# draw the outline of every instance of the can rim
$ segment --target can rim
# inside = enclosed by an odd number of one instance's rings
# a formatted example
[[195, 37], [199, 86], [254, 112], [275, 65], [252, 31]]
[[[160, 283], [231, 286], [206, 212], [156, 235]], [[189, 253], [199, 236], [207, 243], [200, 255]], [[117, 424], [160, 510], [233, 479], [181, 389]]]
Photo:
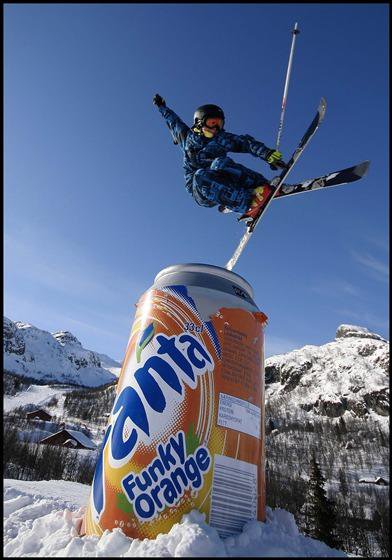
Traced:
[[215, 265], [199, 263], [185, 263], [183, 264], [172, 265], [161, 270], [155, 277], [154, 282], [155, 283], [160, 280], [165, 276], [177, 273], [190, 272], [209, 274], [234, 282], [247, 292], [253, 297], [253, 290], [248, 281], [236, 273]]

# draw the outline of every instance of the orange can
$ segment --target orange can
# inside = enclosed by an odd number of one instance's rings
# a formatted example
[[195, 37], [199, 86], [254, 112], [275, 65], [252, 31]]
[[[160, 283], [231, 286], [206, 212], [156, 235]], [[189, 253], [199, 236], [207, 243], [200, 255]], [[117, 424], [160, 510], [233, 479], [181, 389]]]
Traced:
[[82, 530], [87, 535], [100, 535], [107, 529], [121, 528], [125, 534], [133, 538], [154, 538], [160, 533], [165, 533], [187, 513], [196, 509], [206, 514], [206, 521], [224, 537], [240, 532], [245, 522], [255, 519], [265, 521], [264, 426], [264, 327], [268, 318], [254, 304], [252, 288], [244, 278], [223, 268], [202, 264], [186, 264], [167, 267], [156, 276], [154, 284], [140, 299], [117, 386], [117, 392], [96, 469]]

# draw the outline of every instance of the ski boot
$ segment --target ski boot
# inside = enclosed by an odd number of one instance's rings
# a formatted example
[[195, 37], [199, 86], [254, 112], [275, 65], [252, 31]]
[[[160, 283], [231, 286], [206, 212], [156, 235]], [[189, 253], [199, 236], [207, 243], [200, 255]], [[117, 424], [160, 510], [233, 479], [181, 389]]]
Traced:
[[253, 191], [253, 197], [249, 209], [242, 215], [238, 219], [238, 221], [244, 221], [248, 224], [252, 223], [259, 214], [264, 204], [274, 188], [267, 184], [262, 186], [256, 187]]

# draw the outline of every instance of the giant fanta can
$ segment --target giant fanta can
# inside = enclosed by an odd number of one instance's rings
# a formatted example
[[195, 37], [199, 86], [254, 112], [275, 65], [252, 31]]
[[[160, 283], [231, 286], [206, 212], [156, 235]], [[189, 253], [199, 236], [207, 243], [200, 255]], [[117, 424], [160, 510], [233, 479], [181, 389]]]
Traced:
[[207, 522], [223, 537], [238, 533], [248, 520], [265, 520], [264, 433], [264, 328], [267, 318], [254, 304], [252, 288], [245, 279], [230, 271], [216, 266], [201, 264], [185, 264], [167, 267], [158, 274], [153, 285], [139, 300], [117, 387], [117, 391], [96, 469], [82, 530], [87, 535], [100, 535], [107, 529], [121, 528], [126, 535], [135, 538], [154, 538], [160, 533], [165, 533], [193, 508], [205, 513]]

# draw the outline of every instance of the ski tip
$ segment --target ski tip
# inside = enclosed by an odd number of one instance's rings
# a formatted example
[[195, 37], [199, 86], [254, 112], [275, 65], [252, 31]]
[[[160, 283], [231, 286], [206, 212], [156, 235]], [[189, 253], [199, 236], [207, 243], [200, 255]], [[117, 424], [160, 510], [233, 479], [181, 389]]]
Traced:
[[326, 111], [327, 105], [326, 99], [323, 96], [320, 101], [318, 110], [320, 114], [320, 116], [322, 119]]
[[359, 178], [361, 178], [366, 175], [370, 165], [370, 161], [368, 160], [365, 161], [359, 164], [355, 167], [355, 174], [359, 176]]

